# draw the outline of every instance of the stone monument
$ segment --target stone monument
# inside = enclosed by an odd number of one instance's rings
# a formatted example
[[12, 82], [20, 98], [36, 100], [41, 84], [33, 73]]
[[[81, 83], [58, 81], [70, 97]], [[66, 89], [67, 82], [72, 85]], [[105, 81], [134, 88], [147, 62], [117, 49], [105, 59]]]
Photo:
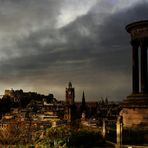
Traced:
[[144, 20], [144, 21], [135, 22], [128, 25], [126, 27], [127, 32], [129, 33], [131, 37], [132, 55], [132, 94], [128, 96], [127, 97], [123, 102], [123, 108], [121, 112], [120, 113], [123, 117], [123, 126], [126, 127], [140, 127], [140, 126], [144, 127], [148, 127], [148, 71], [147, 58], [148, 38], [148, 20]]

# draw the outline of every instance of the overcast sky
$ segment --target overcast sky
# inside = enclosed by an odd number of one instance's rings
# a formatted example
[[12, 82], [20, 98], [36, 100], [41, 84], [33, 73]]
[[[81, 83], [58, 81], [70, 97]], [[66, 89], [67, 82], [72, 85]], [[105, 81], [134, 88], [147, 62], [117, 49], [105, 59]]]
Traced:
[[86, 100], [96, 100], [102, 97], [107, 97], [113, 100], [124, 100], [131, 92], [131, 48], [129, 43], [130, 38], [125, 29], [126, 25], [134, 21], [148, 19], [148, 0], [66, 0], [0, 0], [0, 94], [4, 94], [4, 89], [22, 89], [25, 91], [34, 91], [43, 94], [53, 93], [56, 98], [60, 100], [65, 99], [65, 89], [67, 86], [69, 81], [71, 81], [76, 92], [76, 100], [81, 100], [83, 91], [85, 92]]

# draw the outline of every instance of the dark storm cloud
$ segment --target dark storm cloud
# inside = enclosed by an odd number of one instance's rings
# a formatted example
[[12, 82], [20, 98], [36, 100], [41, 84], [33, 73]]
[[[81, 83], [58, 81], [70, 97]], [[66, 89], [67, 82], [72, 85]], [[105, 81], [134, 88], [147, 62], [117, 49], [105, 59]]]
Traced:
[[[15, 45], [11, 48], [13, 52], [17, 51], [18, 55], [14, 57], [8, 58], [1, 62], [0, 66], [1, 70], [0, 74], [5, 80], [10, 77], [17, 81], [30, 81], [35, 85], [39, 80], [41, 87], [45, 83], [44, 79], [46, 79], [48, 84], [52, 84], [54, 83], [61, 86], [64, 83], [70, 80], [79, 85], [78, 88], [82, 88], [78, 92], [79, 94], [82, 89], [92, 92], [89, 96], [90, 98], [94, 96], [108, 95], [112, 97], [122, 98], [127, 95], [130, 90], [129, 86], [130, 84], [130, 51], [129, 38], [128, 34], [125, 30], [126, 25], [131, 22], [143, 19], [147, 19], [148, 9], [148, 3], [140, 3], [136, 4], [131, 7], [113, 13], [109, 13], [110, 7], [114, 7], [111, 4], [107, 5], [108, 11], [100, 13], [100, 11], [96, 11], [99, 5], [97, 5], [85, 15], [78, 17], [76, 20], [61, 28], [55, 28], [52, 23], [54, 22], [54, 16], [57, 15], [56, 9], [59, 7], [52, 1], [51, 5], [47, 7], [50, 1], [45, 1], [45, 3], [41, 3], [41, 1], [17, 1], [10, 2], [15, 4], [15, 7], [20, 4], [25, 9], [23, 5], [25, 4], [30, 8], [27, 8], [28, 12], [24, 12], [29, 15], [29, 9], [31, 13], [32, 5], [34, 11], [29, 18], [25, 16], [29, 21], [34, 17], [40, 17], [36, 20], [34, 18], [30, 24], [38, 24], [34, 26], [38, 29], [33, 29], [22, 35], [20, 37], [16, 36]], [[17, 15], [19, 18], [23, 17], [22, 13]], [[42, 24], [43, 19], [47, 20]], [[48, 17], [53, 18], [48, 21]], [[51, 9], [52, 15], [48, 9]], [[50, 25], [42, 25], [46, 23]], [[29, 28], [25, 24], [25, 28]], [[18, 9], [21, 9], [20, 5]], [[17, 28], [13, 27], [17, 30]]]
[[[0, 29], [2, 29], [7, 32], [7, 31], [11, 32], [16, 31], [23, 29], [23, 30], [28, 31], [30, 31], [32, 28], [33, 27], [35, 28], [41, 26], [54, 26], [55, 21], [56, 21], [55, 19], [59, 12], [60, 2], [59, 0], [54, 1], [54, 0], [13, 0], [1, 0], [0, 3], [0, 17], [1, 25]], [[51, 18], [49, 19], [47, 21], [47, 18]], [[24, 30], [26, 29], [28, 29], [28, 30]]]
[[[138, 21], [148, 19], [148, 15], [147, 17], [148, 11], [148, 3], [138, 3], [132, 7], [121, 11], [112, 15], [110, 15], [104, 20], [103, 25], [99, 27], [99, 31], [98, 34], [100, 50], [102, 49], [100, 48], [104, 49], [104, 51], [106, 59], [104, 58], [105, 63], [107, 60], [109, 65], [109, 63], [110, 63], [109, 67], [116, 66], [117, 66], [117, 70], [122, 70], [122, 66], [121, 68], [119, 67], [124, 65], [127, 66], [129, 61], [128, 58], [129, 58], [130, 50], [131, 47], [129, 43], [130, 42], [130, 38], [128, 34], [125, 29], [125, 27], [126, 25], [135, 21]], [[117, 61], [117, 63], [114, 62]]]
[[[8, 60], [8, 62], [16, 58], [17, 59], [22, 58], [27, 55], [31, 55], [36, 53], [36, 49], [38, 48], [38, 41], [36, 41], [29, 43], [29, 39], [31, 35], [35, 33], [33, 32], [37, 32], [41, 33], [43, 28], [49, 28], [47, 29], [52, 28], [52, 30], [56, 22], [56, 18], [59, 13], [59, 10], [61, 1], [57, 0], [56, 1], [52, 0], [42, 0], [44, 1], [36, 0], [17, 0], [12, 1], [10, 0], [6, 0], [2, 1], [2, 0], [0, 2], [0, 33], [1, 31], [0, 38], [0, 60], [5, 63], [3, 60]], [[26, 47], [22, 45], [20, 49], [19, 47], [19, 43], [20, 45], [23, 39], [25, 45], [26, 43]], [[25, 43], [26, 38], [28, 38], [28, 42]], [[31, 46], [31, 44], [35, 47], [33, 49]], [[35, 34], [38, 36], [41, 34]]]

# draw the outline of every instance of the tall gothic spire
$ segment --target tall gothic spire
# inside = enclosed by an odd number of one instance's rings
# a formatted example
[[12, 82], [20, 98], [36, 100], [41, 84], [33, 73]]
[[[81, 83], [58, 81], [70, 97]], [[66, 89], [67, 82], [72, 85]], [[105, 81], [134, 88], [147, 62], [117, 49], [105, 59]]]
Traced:
[[85, 95], [83, 90], [82, 101], [82, 105], [85, 105]]
[[69, 80], [69, 85], [68, 83], [69, 88], [72, 88], [72, 84]]

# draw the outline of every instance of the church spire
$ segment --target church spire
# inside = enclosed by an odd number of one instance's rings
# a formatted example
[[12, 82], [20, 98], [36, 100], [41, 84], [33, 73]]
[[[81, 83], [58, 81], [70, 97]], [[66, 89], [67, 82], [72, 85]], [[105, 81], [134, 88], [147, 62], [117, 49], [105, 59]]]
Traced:
[[85, 105], [85, 95], [83, 90], [82, 101], [82, 105]]
[[81, 114], [83, 114], [87, 115], [87, 107], [85, 101], [85, 95], [83, 90], [82, 100], [81, 107], [80, 105], [80, 110]]
[[69, 81], [68, 87], [71, 88], [72, 88], [72, 83]]

